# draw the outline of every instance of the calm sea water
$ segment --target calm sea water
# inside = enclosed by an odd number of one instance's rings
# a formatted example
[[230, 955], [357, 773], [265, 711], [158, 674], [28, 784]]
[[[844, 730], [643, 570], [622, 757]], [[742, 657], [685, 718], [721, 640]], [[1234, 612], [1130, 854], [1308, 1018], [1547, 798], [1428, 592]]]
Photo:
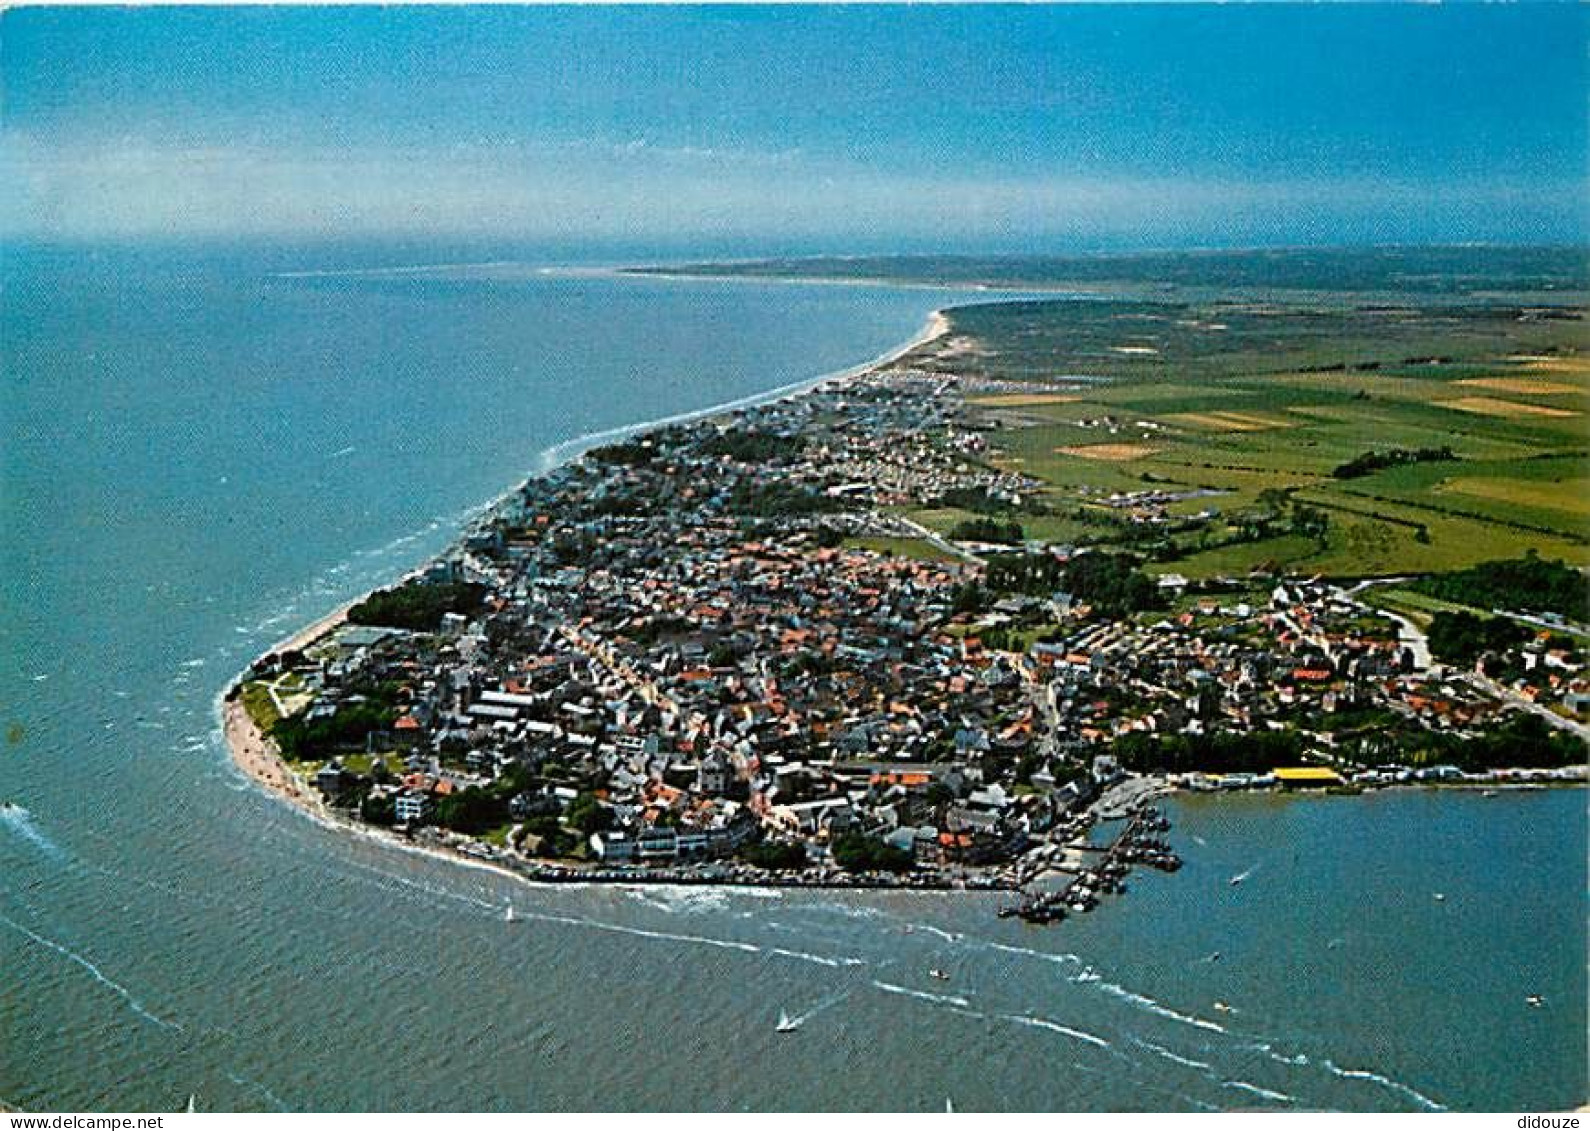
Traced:
[[[910, 335], [949, 294], [869, 288], [628, 281], [523, 271], [282, 277], [325, 261], [10, 251], [5, 262], [0, 433], [0, 795], [23, 807], [0, 816], [0, 1100], [23, 1107], [179, 1110], [193, 1093], [200, 1108], [962, 1108], [1550, 1108], [1586, 1099], [1586, 819], [1583, 793], [1389, 794], [1363, 799], [1220, 799], [1172, 806], [1187, 867], [1176, 876], [1144, 875], [1100, 913], [1046, 931], [995, 920], [993, 898], [661, 889], [541, 889], [325, 831], [239, 780], [216, 736], [214, 698], [238, 666], [288, 630], [441, 548], [471, 512], [579, 435], [720, 403], [864, 360]], [[807, 1018], [795, 1035], [773, 1033], [780, 1010]], [[501, 922], [509, 898], [523, 921]]]

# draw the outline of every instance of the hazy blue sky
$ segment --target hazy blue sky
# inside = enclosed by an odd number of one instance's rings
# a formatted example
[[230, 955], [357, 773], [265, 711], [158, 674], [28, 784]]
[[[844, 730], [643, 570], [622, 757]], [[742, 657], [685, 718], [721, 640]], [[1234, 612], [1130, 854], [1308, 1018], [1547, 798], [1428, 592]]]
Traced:
[[1584, 6], [1474, 7], [463, 9], [8, 10], [0, 19], [3, 116], [0, 221], [11, 236], [438, 236], [632, 245], [731, 244], [749, 249], [1032, 248], [1447, 240], [1583, 240], [1585, 229], [1587, 11]]

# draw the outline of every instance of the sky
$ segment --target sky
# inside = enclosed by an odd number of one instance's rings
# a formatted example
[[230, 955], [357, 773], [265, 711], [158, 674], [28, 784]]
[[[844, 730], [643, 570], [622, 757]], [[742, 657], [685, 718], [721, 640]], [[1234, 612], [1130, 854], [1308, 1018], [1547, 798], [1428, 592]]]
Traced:
[[0, 236], [40, 241], [384, 238], [577, 243], [598, 247], [727, 247], [750, 253], [999, 250], [1380, 243], [1585, 241], [1589, 9], [1581, 5], [1088, 7], [377, 8], [11, 8], [0, 18]]

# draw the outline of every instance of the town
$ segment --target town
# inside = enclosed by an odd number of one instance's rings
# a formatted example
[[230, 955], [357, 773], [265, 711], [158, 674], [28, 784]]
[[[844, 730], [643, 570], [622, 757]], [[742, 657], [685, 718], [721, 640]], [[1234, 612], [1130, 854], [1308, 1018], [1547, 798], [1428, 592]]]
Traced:
[[[1069, 878], [1068, 896], [1035, 895], [1024, 908], [1045, 921], [1114, 887], [1128, 860], [1175, 868], [1152, 798], [1170, 790], [1359, 789], [1406, 783], [1524, 785], [1583, 778], [1581, 717], [1590, 697], [1579, 650], [1551, 632], [1524, 632], [1466, 666], [1440, 663], [1413, 622], [1366, 603], [1372, 586], [1253, 575], [1193, 582], [1172, 572], [1149, 575], [1130, 551], [1024, 538], [1018, 518], [1043, 506], [1044, 483], [989, 458], [1001, 435], [999, 411], [978, 404], [1020, 399], [1019, 384], [917, 371], [906, 360], [760, 406], [645, 433], [604, 447], [523, 486], [441, 559], [351, 608], [346, 621], [304, 647], [262, 656], [232, 692], [328, 812], [543, 878], [1034, 890]], [[1113, 522], [1163, 523], [1167, 503], [1214, 499], [1160, 488], [1108, 496], [1082, 488], [1075, 498]], [[985, 517], [940, 534], [911, 518], [909, 511], [951, 502]], [[1130, 817], [1104, 870], [1089, 862], [1091, 828]]]

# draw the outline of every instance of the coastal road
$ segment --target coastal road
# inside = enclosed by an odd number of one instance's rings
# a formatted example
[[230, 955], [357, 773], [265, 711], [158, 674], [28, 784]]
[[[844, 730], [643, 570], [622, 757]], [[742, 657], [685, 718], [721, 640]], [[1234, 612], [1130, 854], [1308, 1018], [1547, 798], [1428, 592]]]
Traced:
[[1461, 677], [1472, 686], [1509, 704], [1537, 715], [1554, 727], [1572, 733], [1582, 741], [1590, 743], [1590, 727], [1557, 714], [1544, 705], [1530, 701], [1506, 687], [1475, 672], [1464, 672]]

